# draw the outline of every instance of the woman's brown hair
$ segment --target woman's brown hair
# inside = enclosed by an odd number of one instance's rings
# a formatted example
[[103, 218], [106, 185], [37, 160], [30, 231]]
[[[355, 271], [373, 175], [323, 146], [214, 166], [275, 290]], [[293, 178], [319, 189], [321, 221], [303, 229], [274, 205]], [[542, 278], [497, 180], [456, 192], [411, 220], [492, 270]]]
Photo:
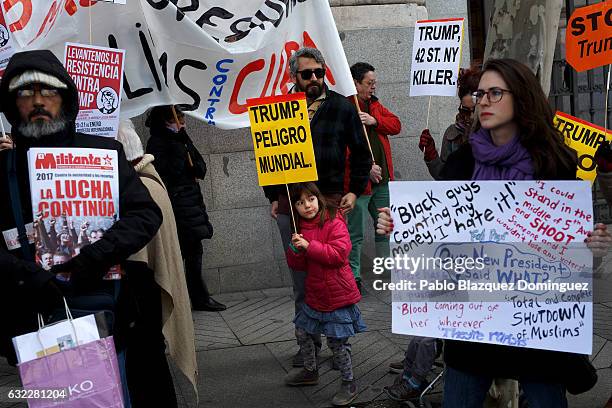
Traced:
[[295, 209], [295, 205], [301, 198], [302, 194], [312, 195], [316, 197], [318, 201], [320, 218], [320, 226], [322, 227], [327, 219], [335, 219], [336, 209], [332, 207], [328, 207], [325, 199], [315, 183], [309, 182], [302, 183], [291, 184], [289, 189], [290, 193], [291, 202]]
[[[553, 112], [543, 91], [538, 80], [528, 67], [514, 59], [491, 59], [484, 64], [482, 72], [491, 71], [497, 72], [506, 83], [513, 96], [514, 120], [519, 129], [520, 142], [530, 153], [533, 163], [536, 177], [544, 179], [555, 179], [562, 170], [577, 166], [575, 153], [566, 146], [562, 135], [553, 125]], [[476, 118], [476, 130], [480, 129], [480, 124]]]

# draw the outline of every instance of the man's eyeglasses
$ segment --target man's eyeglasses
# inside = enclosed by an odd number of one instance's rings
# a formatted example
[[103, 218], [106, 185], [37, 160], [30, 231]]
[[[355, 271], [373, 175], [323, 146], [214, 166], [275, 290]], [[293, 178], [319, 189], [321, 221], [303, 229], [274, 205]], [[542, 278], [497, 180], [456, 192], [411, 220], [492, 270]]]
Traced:
[[486, 94], [489, 102], [491, 103], [495, 103], [499, 102], [502, 98], [504, 93], [513, 93], [510, 91], [505, 89], [497, 88], [492, 88], [487, 91], [482, 90], [478, 90], [472, 93], [472, 99], [474, 104], [478, 104]]
[[320, 79], [324, 77], [326, 72], [324, 68], [317, 68], [315, 69], [306, 69], [296, 72], [301, 75], [302, 80], [308, 80], [312, 78], [313, 72], [317, 79]]
[[[36, 88], [25, 88], [21, 89], [18, 89], [16, 93], [18, 97], [22, 98], [33, 97], [36, 92]], [[59, 90], [54, 88], [40, 88], [38, 91], [42, 97], [54, 97], [59, 95]]]

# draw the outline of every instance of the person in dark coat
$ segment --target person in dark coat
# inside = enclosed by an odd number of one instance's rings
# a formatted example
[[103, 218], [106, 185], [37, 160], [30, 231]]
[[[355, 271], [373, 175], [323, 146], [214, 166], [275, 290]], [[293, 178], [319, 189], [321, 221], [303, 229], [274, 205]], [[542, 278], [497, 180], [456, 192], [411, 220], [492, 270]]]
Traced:
[[[36, 311], [50, 312], [61, 303], [61, 294], [67, 296], [69, 307], [74, 297], [115, 287], [114, 283], [103, 279], [110, 267], [119, 264], [146, 245], [155, 234], [162, 221], [161, 213], [125, 156], [121, 144], [112, 139], [75, 132], [75, 121], [79, 108], [77, 88], [60, 61], [48, 49], [16, 53], [11, 59], [0, 84], [0, 108], [12, 126], [12, 139], [15, 143], [14, 148], [0, 151], [0, 196], [4, 200], [3, 209], [0, 213], [0, 228], [3, 232], [13, 230], [18, 226], [10, 203], [15, 198], [9, 191], [9, 174], [13, 174], [19, 189], [21, 216], [26, 227], [33, 222], [27, 156], [30, 147], [90, 148], [114, 150], [118, 153], [119, 196], [119, 220], [96, 242], [82, 247], [79, 254], [61, 265], [55, 265], [48, 272], [34, 262], [34, 245], [11, 245], [5, 240], [0, 240], [0, 268], [4, 276], [3, 283], [0, 287], [0, 304], [3, 310], [12, 310], [0, 326], [0, 354], [5, 355], [10, 362], [16, 361], [10, 338], [37, 329]], [[58, 274], [71, 277], [69, 283], [59, 283]], [[117, 314], [116, 321], [124, 318]]]
[[203, 249], [201, 240], [212, 238], [213, 228], [209, 221], [198, 180], [203, 180], [206, 174], [206, 164], [186, 132], [184, 116], [178, 106], [165, 105], [152, 108], [145, 123], [150, 129], [151, 136], [147, 144], [146, 152], [154, 156], [157, 170], [167, 188], [176, 219], [177, 229], [182, 256], [184, 260], [187, 285], [193, 309], [203, 311], [224, 311], [227, 307], [212, 298], [202, 277], [202, 261]]
[[[553, 113], [536, 77], [525, 65], [510, 59], [492, 59], [485, 64], [477, 91], [473, 94], [478, 121], [467, 142], [449, 156], [440, 174], [441, 180], [574, 180], [576, 176], [576, 156], [564, 143], [563, 138], [553, 125]], [[481, 408], [493, 378], [511, 378], [519, 380], [529, 406], [548, 408], [567, 408], [566, 390], [578, 394], [593, 385], [591, 373], [594, 371], [586, 356], [573, 353], [452, 340], [447, 340], [444, 347], [445, 375], [444, 406], [452, 408]], [[585, 241], [594, 254], [600, 256], [610, 247], [611, 237], [605, 224], [597, 224]], [[381, 209], [377, 228], [380, 233], [389, 232], [394, 228], [389, 209]]]

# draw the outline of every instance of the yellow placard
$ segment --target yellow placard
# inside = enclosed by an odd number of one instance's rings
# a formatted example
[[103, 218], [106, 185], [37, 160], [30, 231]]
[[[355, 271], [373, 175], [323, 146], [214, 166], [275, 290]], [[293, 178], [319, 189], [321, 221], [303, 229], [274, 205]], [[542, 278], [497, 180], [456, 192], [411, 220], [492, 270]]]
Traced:
[[300, 93], [253, 99], [247, 101], [259, 183], [262, 186], [310, 181], [314, 181], [318, 179], [305, 95]]
[[578, 179], [594, 181], [596, 177], [596, 164], [594, 158], [595, 153], [599, 147], [606, 139], [611, 140], [612, 134], [601, 127], [564, 113], [557, 111], [553, 121], [554, 126], [560, 131], [564, 138], [566, 145], [576, 151], [578, 158], [578, 166], [576, 176]]

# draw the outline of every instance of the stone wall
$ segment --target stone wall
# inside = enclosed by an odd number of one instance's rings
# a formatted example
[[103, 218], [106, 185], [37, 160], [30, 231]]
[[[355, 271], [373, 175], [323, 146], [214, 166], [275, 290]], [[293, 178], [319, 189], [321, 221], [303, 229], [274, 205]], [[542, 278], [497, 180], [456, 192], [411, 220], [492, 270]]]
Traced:
[[[188, 117], [188, 131], [208, 165], [208, 175], [202, 185], [211, 220], [215, 229], [214, 237], [204, 242], [204, 278], [212, 293], [259, 289], [292, 285], [285, 261], [279, 234], [275, 223], [269, 215], [269, 204], [258, 185], [251, 139], [248, 129], [223, 131]], [[377, 93], [383, 104], [399, 116], [403, 125], [401, 134], [391, 139], [396, 179], [407, 180], [430, 179], [417, 146], [419, 136], [426, 123], [429, 97], [408, 98], [408, 81], [415, 22], [419, 19], [453, 17], [467, 17], [467, 3], [463, 1], [425, 0], [404, 1], [394, 0], [331, 0], [332, 10], [349, 64], [364, 60], [375, 66], [378, 76]], [[439, 145], [441, 132], [453, 122], [458, 102], [455, 98], [432, 97], [429, 126]], [[366, 237], [364, 269], [370, 269], [367, 259], [373, 252], [373, 231]], [[144, 118], [140, 117], [135, 122], [146, 143], [147, 131], [142, 125]], [[462, 66], [469, 64], [469, 46], [465, 42]]]

